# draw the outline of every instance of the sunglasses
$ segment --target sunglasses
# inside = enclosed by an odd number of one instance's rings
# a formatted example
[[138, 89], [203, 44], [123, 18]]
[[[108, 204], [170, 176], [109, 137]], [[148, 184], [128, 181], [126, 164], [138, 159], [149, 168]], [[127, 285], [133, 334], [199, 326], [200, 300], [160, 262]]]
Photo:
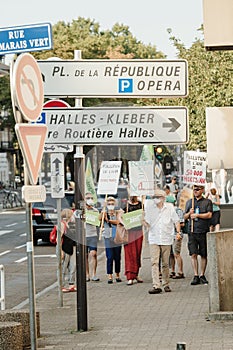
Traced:
[[95, 199], [92, 197], [86, 197], [86, 199]]

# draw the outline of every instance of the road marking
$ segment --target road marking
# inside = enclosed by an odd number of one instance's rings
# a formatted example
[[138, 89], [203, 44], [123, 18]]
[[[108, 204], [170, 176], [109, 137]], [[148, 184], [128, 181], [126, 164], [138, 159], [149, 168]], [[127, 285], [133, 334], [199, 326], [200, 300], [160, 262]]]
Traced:
[[16, 246], [15, 249], [19, 249], [27, 246], [25, 245], [27, 244], [22, 244], [24, 245]]
[[0, 236], [1, 236], [5, 234], [13, 232], [13, 230], [0, 230]]
[[6, 227], [9, 227], [17, 225], [17, 223], [14, 223], [6, 225]]
[[[56, 258], [56, 254], [51, 254], [49, 255], [34, 255], [34, 258]], [[20, 259], [15, 261], [15, 263], [19, 263], [23, 262], [27, 260], [27, 256], [25, 257], [24, 257]]]
[[22, 209], [18, 210], [4, 210], [0, 212], [0, 215], [7, 215], [5, 214], [13, 215], [11, 214], [17, 215], [21, 215], [26, 213], [25, 210], [25, 209], [20, 210]]
[[23, 237], [27, 235], [27, 233], [24, 233], [20, 234], [20, 237]]
[[11, 250], [6, 250], [8, 251], [5, 251], [1, 253], [0, 252], [0, 256], [2, 256], [6, 254], [11, 252]]
[[34, 255], [35, 258], [41, 258], [45, 257], [52, 258], [56, 258], [56, 254], [52, 254], [48, 255]]
[[19, 263], [23, 262], [27, 260], [27, 257], [24, 257], [20, 259], [15, 261], [15, 263]]

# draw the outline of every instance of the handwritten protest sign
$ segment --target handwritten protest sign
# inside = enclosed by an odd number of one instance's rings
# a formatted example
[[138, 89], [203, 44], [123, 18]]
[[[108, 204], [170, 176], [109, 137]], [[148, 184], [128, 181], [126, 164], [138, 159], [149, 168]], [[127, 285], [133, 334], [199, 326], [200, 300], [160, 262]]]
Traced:
[[103, 161], [101, 164], [99, 179], [97, 191], [98, 194], [116, 194], [118, 186], [121, 167], [122, 162], [120, 161]]
[[206, 153], [204, 152], [190, 151], [185, 151], [184, 154], [184, 171], [183, 182], [187, 184], [194, 185], [200, 185], [205, 186], [206, 180]]
[[129, 161], [129, 171], [130, 191], [130, 195], [133, 196], [150, 195], [154, 194], [154, 172], [153, 170], [154, 166], [154, 162], [153, 160], [149, 160], [147, 161]]
[[129, 229], [143, 225], [142, 224], [142, 218], [143, 210], [141, 209], [139, 209], [137, 210], [123, 214], [122, 216], [125, 228], [128, 229]]

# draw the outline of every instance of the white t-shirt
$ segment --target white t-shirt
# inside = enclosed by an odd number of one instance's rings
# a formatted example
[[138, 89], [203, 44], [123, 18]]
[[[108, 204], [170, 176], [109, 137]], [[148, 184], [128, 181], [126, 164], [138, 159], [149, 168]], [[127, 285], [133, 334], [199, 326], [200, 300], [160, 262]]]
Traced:
[[145, 221], [150, 225], [148, 234], [148, 238], [149, 244], [166, 245], [170, 245], [173, 243], [174, 235], [174, 224], [179, 222], [179, 218], [172, 203], [164, 203], [163, 207], [160, 209], [153, 203], [146, 208], [145, 213]]

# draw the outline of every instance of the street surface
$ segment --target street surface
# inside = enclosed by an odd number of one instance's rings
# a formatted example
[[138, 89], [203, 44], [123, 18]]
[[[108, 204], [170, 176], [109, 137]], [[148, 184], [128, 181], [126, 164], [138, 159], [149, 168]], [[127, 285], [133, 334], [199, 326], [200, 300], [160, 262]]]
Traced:
[[[5, 211], [0, 211], [0, 264], [4, 265], [5, 273], [6, 305], [6, 309], [13, 308], [28, 298], [28, 269], [26, 247], [27, 236], [26, 233], [26, 215], [24, 209], [10, 210]], [[37, 293], [56, 282], [56, 277], [57, 261], [55, 253], [55, 247], [41, 242], [38, 246], [34, 247], [34, 261], [35, 289]]]

